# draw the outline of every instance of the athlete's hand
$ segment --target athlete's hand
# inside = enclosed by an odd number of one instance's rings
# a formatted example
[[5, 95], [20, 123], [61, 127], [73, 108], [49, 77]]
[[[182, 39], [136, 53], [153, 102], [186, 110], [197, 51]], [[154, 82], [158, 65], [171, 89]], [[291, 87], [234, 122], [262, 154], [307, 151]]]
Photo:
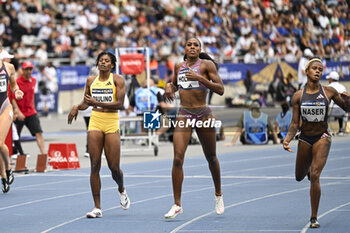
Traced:
[[17, 111], [14, 111], [15, 119], [14, 117], [14, 121], [16, 119], [20, 121], [24, 121], [25, 117], [23, 113], [17, 108]]
[[234, 143], [232, 142], [227, 142], [229, 143], [225, 143], [224, 146], [234, 146]]
[[74, 118], [75, 121], [78, 115], [78, 108], [77, 106], [73, 106], [69, 114], [68, 115], [68, 124], [71, 124]]
[[346, 92], [342, 92], [341, 94], [340, 92], [340, 96], [345, 100], [349, 100], [350, 98], [350, 94]]
[[198, 72], [196, 72], [192, 69], [190, 67], [188, 71], [186, 71], [186, 76], [187, 80], [192, 81], [198, 81], [200, 76], [196, 73]]
[[171, 83], [167, 83], [165, 89], [164, 97], [166, 101], [170, 102], [174, 101], [175, 97], [175, 91], [173, 87], [173, 84]]
[[97, 102], [94, 98], [89, 95], [85, 95], [84, 98], [84, 102], [90, 106], [95, 106], [98, 104], [96, 104]]
[[17, 100], [21, 100], [23, 97], [24, 93], [19, 89], [18, 89], [14, 92], [15, 96], [16, 101]]
[[294, 152], [291, 148], [289, 144], [290, 143], [285, 141], [285, 139], [283, 143], [283, 147], [286, 151], [293, 152]]

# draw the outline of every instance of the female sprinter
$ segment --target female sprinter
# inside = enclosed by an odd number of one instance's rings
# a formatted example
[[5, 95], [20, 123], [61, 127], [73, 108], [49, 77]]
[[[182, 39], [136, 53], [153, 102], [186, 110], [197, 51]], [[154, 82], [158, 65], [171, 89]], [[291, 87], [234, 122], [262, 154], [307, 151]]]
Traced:
[[[13, 65], [7, 62], [3, 61], [2, 55], [0, 59], [1, 66], [0, 69], [0, 130], [0, 166], [2, 185], [2, 189], [3, 193], [7, 193], [9, 190], [9, 185], [13, 182], [14, 178], [10, 165], [9, 158], [9, 151], [7, 145], [5, 144], [5, 140], [13, 120], [13, 109], [8, 97], [8, 84], [10, 84], [11, 91], [15, 94], [15, 99], [19, 100], [23, 98], [23, 92], [19, 88], [16, 81], [15, 76], [15, 69]], [[1, 54], [4, 54], [6, 52], [0, 47]]]
[[90, 182], [95, 208], [85, 215], [89, 218], [98, 218], [102, 217], [102, 212], [100, 204], [100, 191], [101, 185], [99, 172], [101, 167], [101, 160], [102, 150], [104, 149], [108, 165], [112, 173], [112, 177], [118, 185], [118, 189], [120, 198], [120, 203], [123, 209], [128, 209], [130, 206], [130, 201], [124, 187], [123, 178], [123, 173], [120, 167], [120, 139], [118, 110], [123, 108], [125, 92], [125, 85], [123, 77], [112, 73], [115, 68], [116, 58], [114, 55], [108, 52], [101, 52], [97, 58], [97, 66], [100, 73], [96, 76], [91, 76], [87, 78], [85, 89], [85, 95], [83, 101], [78, 105], [74, 105], [68, 116], [68, 124], [71, 124], [73, 119], [76, 119], [79, 110], [84, 110], [90, 106], [93, 106], [88, 129], [88, 139], [91, 167]]
[[[201, 53], [201, 45], [199, 40], [195, 38], [191, 38], [186, 43], [184, 61], [175, 65], [175, 75], [171, 83], [167, 83], [165, 94], [167, 100], [173, 101], [175, 92], [179, 89], [181, 107], [178, 114], [176, 121], [185, 123], [183, 127], [178, 123], [175, 129], [173, 141], [174, 145], [174, 155], [172, 171], [172, 182], [173, 186], [174, 204], [166, 215], [165, 213], [165, 218], [174, 218], [183, 211], [181, 204], [181, 194], [183, 178], [183, 165], [185, 153], [187, 147], [192, 133], [192, 125], [186, 125], [186, 122], [194, 120], [199, 121], [214, 120], [213, 115], [206, 103], [208, 90], [210, 90], [220, 95], [224, 94], [224, 87], [222, 81], [217, 72], [217, 65], [210, 56], [205, 53]], [[214, 182], [216, 203], [215, 209], [217, 214], [223, 214], [224, 210], [223, 198], [221, 188], [220, 166], [216, 154], [216, 132], [215, 127], [197, 127], [201, 124], [195, 124], [195, 128], [199, 138], [206, 158], [208, 162], [210, 171]]]
[[320, 80], [323, 70], [323, 65], [321, 59], [317, 57], [312, 57], [305, 66], [305, 70], [307, 77], [307, 83], [305, 87], [294, 94], [292, 99], [293, 109], [292, 121], [289, 127], [286, 138], [283, 143], [283, 148], [288, 151], [293, 152], [290, 147], [289, 144], [296, 134], [299, 127], [300, 116], [301, 118], [301, 123], [299, 140], [297, 152], [295, 171], [295, 176], [297, 181], [301, 181], [308, 174], [310, 181], [311, 215], [310, 222], [310, 228], [317, 228], [321, 226], [317, 220], [317, 215], [321, 193], [321, 190], [319, 181], [320, 175], [326, 163], [331, 145], [331, 136], [328, 130], [327, 118], [328, 112], [328, 106], [331, 100], [332, 100], [346, 111], [350, 111], [350, 94], [345, 92], [339, 94], [334, 88], [320, 85]]

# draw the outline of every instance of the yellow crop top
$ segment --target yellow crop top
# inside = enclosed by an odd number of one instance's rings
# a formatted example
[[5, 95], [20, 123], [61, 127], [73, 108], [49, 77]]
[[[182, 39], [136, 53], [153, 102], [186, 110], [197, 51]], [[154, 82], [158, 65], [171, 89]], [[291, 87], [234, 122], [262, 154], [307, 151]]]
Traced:
[[113, 73], [111, 73], [107, 81], [101, 81], [99, 80], [99, 76], [97, 76], [93, 82], [90, 87], [90, 91], [91, 95], [96, 101], [105, 103], [112, 102], [116, 102], [116, 87], [113, 80]]

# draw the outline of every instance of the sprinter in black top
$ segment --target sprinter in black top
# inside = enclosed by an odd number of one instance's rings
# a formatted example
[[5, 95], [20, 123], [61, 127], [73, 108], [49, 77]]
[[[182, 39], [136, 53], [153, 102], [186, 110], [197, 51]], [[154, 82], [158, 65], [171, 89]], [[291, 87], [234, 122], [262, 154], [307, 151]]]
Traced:
[[[320, 185], [319, 181], [320, 175], [326, 163], [331, 145], [331, 137], [328, 131], [327, 117], [330, 100], [332, 100], [346, 111], [350, 111], [350, 94], [345, 92], [339, 94], [334, 88], [326, 86], [321, 86], [319, 82], [323, 71], [323, 65], [321, 59], [317, 57], [312, 57], [306, 65], [305, 70], [307, 77], [307, 83], [305, 87], [294, 94], [292, 99], [293, 109], [293, 117], [283, 144], [284, 149], [293, 153], [289, 145], [299, 128], [301, 132], [298, 145], [295, 170], [295, 176], [297, 181], [302, 181], [307, 174], [310, 180], [311, 213], [310, 224], [310, 228], [318, 228], [320, 225], [317, 220], [317, 215], [321, 193]], [[302, 122], [300, 127], [300, 118]]]
[[[16, 81], [15, 76], [15, 69], [13, 65], [7, 62], [0, 60], [0, 172], [2, 189], [3, 193], [7, 193], [9, 190], [9, 185], [13, 182], [14, 178], [11, 168], [9, 160], [9, 151], [7, 145], [5, 144], [5, 140], [13, 120], [13, 111], [12, 106], [8, 98], [8, 85], [10, 85], [11, 91], [14, 93], [17, 100], [22, 99], [23, 93], [19, 88]], [[2, 51], [1, 44], [0, 46], [0, 52]]]

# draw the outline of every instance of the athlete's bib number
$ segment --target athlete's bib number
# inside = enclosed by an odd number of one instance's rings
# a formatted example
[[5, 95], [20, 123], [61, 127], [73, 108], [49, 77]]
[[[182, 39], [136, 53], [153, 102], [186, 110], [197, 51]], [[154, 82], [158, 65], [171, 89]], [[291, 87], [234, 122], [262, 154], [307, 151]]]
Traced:
[[302, 118], [308, 122], [317, 122], [324, 121], [326, 114], [326, 106], [301, 106], [301, 112]]
[[199, 82], [197, 81], [191, 81], [187, 80], [186, 75], [186, 71], [187, 71], [190, 69], [188, 68], [184, 69], [179, 71], [177, 83], [184, 89], [191, 88], [195, 88], [199, 87]]
[[113, 90], [111, 89], [93, 89], [92, 92], [92, 96], [96, 101], [101, 102], [112, 102], [113, 100]]
[[7, 92], [7, 83], [5, 78], [1, 78], [3, 79], [0, 79], [0, 92]]

